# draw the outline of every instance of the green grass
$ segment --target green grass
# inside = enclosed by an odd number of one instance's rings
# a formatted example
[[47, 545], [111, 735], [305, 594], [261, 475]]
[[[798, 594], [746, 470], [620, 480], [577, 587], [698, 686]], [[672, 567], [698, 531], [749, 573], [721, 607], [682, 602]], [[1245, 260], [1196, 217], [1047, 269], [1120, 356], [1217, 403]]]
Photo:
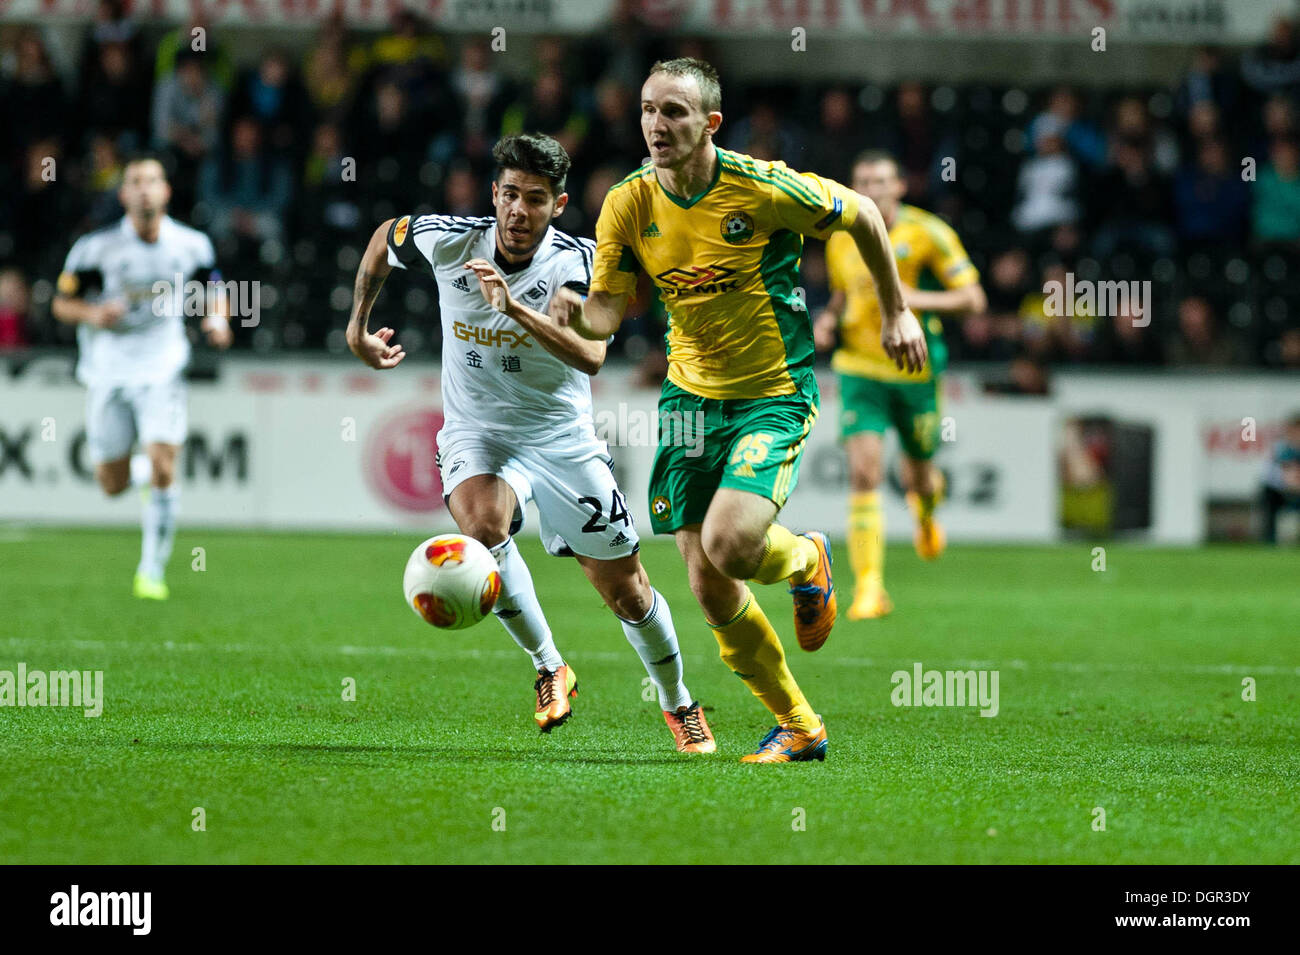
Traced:
[[[0, 669], [103, 669], [106, 704], [97, 720], [67, 708], [0, 708], [0, 861], [49, 863], [458, 862], [994, 862], [1167, 863], [1300, 862], [1300, 786], [1297, 557], [1283, 552], [1228, 548], [1175, 551], [1109, 546], [1105, 573], [1093, 573], [1089, 548], [953, 548], [938, 565], [922, 565], [907, 548], [889, 550], [889, 586], [899, 610], [887, 621], [840, 625], [819, 654], [794, 650], [788, 598], [780, 587], [759, 590], [790, 651], [793, 670], [831, 731], [826, 763], [756, 768], [737, 763], [769, 727], [768, 715], [719, 661], [670, 541], [646, 541], [642, 551], [652, 579], [672, 603], [693, 693], [706, 703], [721, 748], [717, 757], [679, 757], [655, 704], [641, 700], [641, 665], [572, 562], [544, 557], [534, 540], [522, 542], [559, 643], [582, 683], [572, 722], [545, 738], [532, 727], [530, 665], [494, 621], [455, 635], [422, 625], [400, 600], [400, 573], [413, 536], [272, 535], [182, 530], [171, 569], [172, 601], [149, 605], [129, 597], [137, 536], [123, 531], [14, 531], [0, 539]], [[993, 719], [959, 708], [894, 708], [889, 675], [918, 661], [933, 669], [984, 667], [1000, 670], [1000, 714]], [[206, 571], [190, 571], [190, 552], [205, 547]], [[1241, 700], [1245, 676], [1257, 680], [1257, 702]], [[357, 701], [342, 701], [343, 678], [356, 679]], [[193, 808], [205, 809], [207, 831], [191, 830]], [[1092, 830], [1094, 806], [1106, 810], [1106, 831]], [[792, 829], [796, 808], [806, 812], [806, 832]], [[496, 808], [505, 810], [505, 831], [492, 829]]]

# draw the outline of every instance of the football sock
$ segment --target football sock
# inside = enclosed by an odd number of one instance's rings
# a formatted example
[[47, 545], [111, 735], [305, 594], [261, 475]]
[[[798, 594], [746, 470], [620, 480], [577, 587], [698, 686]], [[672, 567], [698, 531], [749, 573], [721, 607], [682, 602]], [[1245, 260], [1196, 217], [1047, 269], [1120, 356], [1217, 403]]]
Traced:
[[917, 494], [917, 517], [919, 522], [925, 522], [931, 519], [938, 504], [942, 501], [945, 489], [942, 474], [936, 471], [933, 482], [934, 490], [929, 494]]
[[849, 538], [848, 542], [850, 563], [859, 589], [871, 584], [879, 585], [883, 579], [885, 517], [880, 505], [880, 493], [876, 491], [852, 493], [850, 499]]
[[172, 552], [179, 498], [179, 487], [174, 484], [166, 488], [153, 487], [143, 507], [142, 520], [142, 540], [141, 559], [137, 570], [141, 575], [153, 580], [163, 580], [166, 565]]
[[139, 452], [130, 456], [129, 469], [131, 486], [138, 488], [149, 488], [152, 480], [152, 465], [146, 453]]
[[692, 703], [692, 698], [683, 681], [683, 669], [678, 641], [667, 601], [652, 588], [652, 607], [641, 620], [633, 622], [620, 617], [625, 636], [642, 661], [647, 673], [656, 685], [661, 708], [670, 712]]
[[504, 542], [490, 549], [498, 564], [502, 587], [493, 611], [497, 618], [517, 644], [530, 656], [535, 669], [554, 671], [564, 663], [554, 643], [551, 632], [538, 601], [529, 569], [514, 543], [513, 538], [508, 537]]
[[740, 610], [727, 622], [710, 625], [720, 647], [720, 655], [723, 661], [773, 714], [779, 724], [811, 732], [820, 725], [815, 713], [804, 697], [788, 668], [780, 640], [752, 593], [746, 591], [744, 602]]
[[752, 578], [760, 583], [771, 584], [788, 579], [793, 584], [804, 584], [817, 568], [820, 556], [816, 544], [809, 538], [796, 535], [780, 525], [774, 523], [767, 529], [763, 554], [758, 567]]

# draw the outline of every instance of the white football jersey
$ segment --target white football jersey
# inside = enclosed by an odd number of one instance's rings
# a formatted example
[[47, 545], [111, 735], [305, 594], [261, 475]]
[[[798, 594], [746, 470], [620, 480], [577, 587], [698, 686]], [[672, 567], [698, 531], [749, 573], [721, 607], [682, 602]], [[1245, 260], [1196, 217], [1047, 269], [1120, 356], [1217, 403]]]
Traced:
[[388, 262], [396, 267], [430, 269], [438, 285], [443, 336], [442, 375], [444, 425], [449, 428], [473, 427], [507, 435], [516, 442], [538, 444], [577, 427], [594, 431], [589, 377], [551, 354], [523, 327], [485, 302], [474, 273], [462, 266], [473, 257], [491, 261], [507, 281], [512, 298], [544, 314], [554, 290], [565, 285], [587, 295], [595, 241], [571, 237], [551, 226], [529, 262], [521, 267], [508, 264], [496, 254], [495, 218], [429, 215], [398, 217], [388, 231]]
[[[127, 311], [113, 328], [101, 329], [85, 324], [78, 325], [78, 380], [87, 385], [144, 384], [170, 380], [178, 376], [190, 359], [190, 348], [184, 326], [184, 284], [190, 281], [220, 280], [215, 271], [215, 253], [209, 237], [164, 215], [156, 242], [148, 243], [141, 239], [125, 215], [118, 223], [79, 237], [68, 254], [58, 285], [60, 293], [94, 302], [125, 299]], [[164, 282], [173, 290], [180, 276], [180, 294], [156, 294], [155, 283]]]

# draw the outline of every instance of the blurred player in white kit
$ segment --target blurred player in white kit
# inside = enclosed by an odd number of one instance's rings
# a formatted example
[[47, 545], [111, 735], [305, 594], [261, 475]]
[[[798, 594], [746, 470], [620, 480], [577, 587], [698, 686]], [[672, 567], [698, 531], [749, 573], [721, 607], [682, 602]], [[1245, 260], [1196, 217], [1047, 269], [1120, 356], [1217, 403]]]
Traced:
[[[117, 222], [79, 238], [71, 248], [60, 275], [51, 311], [58, 320], [76, 325], [79, 350], [76, 378], [87, 387], [86, 443], [98, 483], [108, 495], [118, 495], [134, 484], [149, 489], [142, 515], [142, 553], [134, 579], [134, 594], [142, 599], [164, 600], [170, 595], [164, 576], [175, 536], [179, 491], [174, 479], [177, 453], [187, 436], [186, 388], [182, 375], [191, 353], [184, 323], [185, 283], [218, 283], [213, 245], [206, 235], [171, 218], [166, 211], [171, 192], [162, 163], [154, 157], [140, 157], [126, 164], [118, 196], [127, 214]], [[233, 337], [224, 300], [204, 295], [203, 329], [210, 345], [225, 349]], [[131, 456], [137, 444], [144, 453]]]

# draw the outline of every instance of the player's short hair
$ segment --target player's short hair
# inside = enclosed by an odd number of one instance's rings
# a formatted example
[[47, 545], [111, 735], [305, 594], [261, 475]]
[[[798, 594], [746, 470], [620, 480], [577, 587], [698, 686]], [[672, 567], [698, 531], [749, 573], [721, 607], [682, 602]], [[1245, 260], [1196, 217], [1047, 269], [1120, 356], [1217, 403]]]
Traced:
[[679, 77], [692, 77], [696, 80], [700, 93], [702, 110], [705, 114], [721, 110], [721, 91], [719, 75], [712, 65], [701, 59], [686, 57], [662, 61], [656, 61], [650, 69], [649, 76], [661, 73]]
[[861, 152], [856, 156], [850, 168], [854, 171], [859, 165], [868, 164], [875, 164], [881, 162], [888, 162], [894, 167], [896, 174], [901, 174], [901, 166], [898, 159], [889, 150], [879, 149], [869, 149]]
[[139, 151], [131, 154], [125, 158], [122, 164], [122, 171], [124, 176], [127, 169], [133, 165], [146, 162], [157, 162], [163, 170], [165, 180], [169, 178], [171, 171], [169, 167], [169, 159], [160, 153], [149, 151]]
[[550, 136], [538, 133], [512, 135], [503, 138], [493, 147], [492, 156], [497, 165], [496, 177], [498, 182], [503, 171], [511, 169], [540, 176], [548, 180], [554, 196], [562, 194], [565, 190], [567, 173], [570, 167], [570, 158], [562, 145]]

